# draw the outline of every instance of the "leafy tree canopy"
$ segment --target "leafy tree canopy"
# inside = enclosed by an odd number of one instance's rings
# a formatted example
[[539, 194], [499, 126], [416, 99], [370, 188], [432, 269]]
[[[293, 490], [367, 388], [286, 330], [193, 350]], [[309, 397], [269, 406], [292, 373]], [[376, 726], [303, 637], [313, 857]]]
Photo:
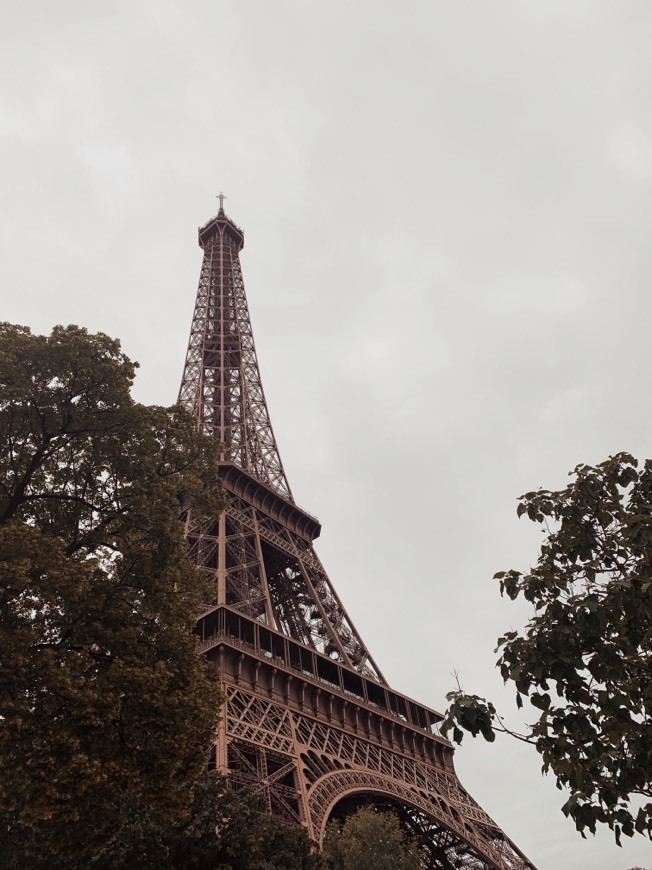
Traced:
[[186, 555], [180, 514], [188, 503], [199, 515], [218, 512], [221, 505], [216, 483], [214, 444], [196, 432], [191, 418], [180, 408], [145, 407], [129, 396], [135, 369], [116, 341], [74, 326], [55, 328], [50, 336], [35, 336], [26, 328], [2, 323], [0, 333], [0, 847], [6, 867], [37, 867], [45, 854], [51, 867], [113, 866], [111, 856], [124, 833], [140, 818], [155, 817], [172, 826], [187, 820], [197, 778], [204, 768], [221, 698], [215, 669], [198, 656], [192, 631], [198, 606], [211, 594]]
[[[275, 816], [270, 815], [261, 795], [249, 790], [235, 791], [226, 791], [220, 788], [219, 780], [213, 782], [212, 787], [208, 778], [209, 787], [200, 798], [205, 812], [193, 812], [195, 830], [204, 832], [199, 845], [212, 843], [212, 850], [202, 852], [210, 859], [205, 868], [221, 868], [225, 870], [325, 870], [322, 856], [311, 854], [311, 844], [305, 828], [290, 824]], [[171, 869], [186, 865], [182, 863], [188, 849], [188, 832], [182, 832], [176, 856], [172, 854]], [[214, 840], [215, 817], [219, 820], [217, 841]]]
[[[515, 684], [517, 706], [527, 699], [538, 716], [525, 735], [517, 735], [533, 744], [542, 757], [544, 771], [553, 771], [559, 787], [571, 792], [562, 810], [573, 819], [579, 832], [593, 831], [602, 822], [613, 829], [618, 843], [622, 833], [631, 836], [636, 832], [652, 836], [652, 767], [652, 459], [641, 466], [633, 457], [623, 452], [594, 467], [580, 464], [572, 474], [572, 482], [560, 492], [541, 490], [522, 495], [517, 512], [542, 526], [546, 536], [536, 566], [526, 573], [513, 570], [496, 574], [502, 592], [513, 600], [522, 595], [535, 609], [523, 632], [510, 631], [498, 640], [498, 666], [505, 681]], [[444, 730], [460, 743], [464, 730], [493, 741], [495, 730], [507, 731], [492, 702], [460, 691], [451, 692]]]
[[416, 848], [408, 839], [402, 830], [398, 819], [392, 812], [380, 811], [372, 806], [360, 808], [354, 815], [347, 818], [342, 826], [336, 819], [329, 823], [325, 836], [323, 854], [329, 868], [333, 870], [419, 870], [421, 865]]
[[292, 825], [270, 815], [261, 795], [250, 790], [233, 791], [227, 790], [225, 780], [211, 771], [198, 778], [192, 789], [192, 802], [187, 819], [171, 825], [161, 818], [147, 813], [132, 818], [115, 843], [110, 858], [105, 863], [93, 864], [99, 870], [131, 870], [134, 866], [146, 870], [258, 870], [324, 870], [321, 856], [311, 854], [311, 845], [304, 828]]

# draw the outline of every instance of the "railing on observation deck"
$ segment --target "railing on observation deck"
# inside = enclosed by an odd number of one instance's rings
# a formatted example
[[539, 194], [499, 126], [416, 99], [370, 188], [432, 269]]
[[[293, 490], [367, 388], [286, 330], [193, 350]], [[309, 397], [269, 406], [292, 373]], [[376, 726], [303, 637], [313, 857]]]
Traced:
[[353, 700], [361, 706], [441, 739], [438, 724], [443, 717], [440, 713], [430, 709], [325, 655], [278, 632], [226, 606], [211, 607], [200, 615], [197, 626], [200, 651], [206, 652], [225, 640], [233, 646], [283, 670], [327, 688], [334, 693]]

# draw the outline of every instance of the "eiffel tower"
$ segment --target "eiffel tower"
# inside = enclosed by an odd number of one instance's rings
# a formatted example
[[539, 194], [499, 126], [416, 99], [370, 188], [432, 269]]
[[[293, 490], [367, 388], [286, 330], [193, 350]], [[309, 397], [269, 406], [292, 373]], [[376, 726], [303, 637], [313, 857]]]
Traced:
[[342, 818], [367, 802], [391, 807], [422, 846], [424, 867], [508, 870], [535, 870], [529, 861], [464, 789], [454, 771], [452, 745], [438, 734], [442, 715], [391, 689], [347, 613], [312, 545], [321, 532], [318, 520], [295, 503], [283, 466], [271, 425], [260, 376], [239, 257], [245, 234], [225, 213], [221, 194], [218, 214], [198, 231], [203, 260], [179, 400], [197, 419], [199, 428], [220, 443], [219, 475], [228, 498], [228, 508], [206, 528], [186, 522], [191, 556], [214, 584], [215, 600], [204, 608], [197, 622], [201, 651], [219, 667], [226, 699], [215, 745], [215, 767], [229, 776], [233, 787], [253, 786], [263, 791], [270, 811], [306, 828], [311, 839], [320, 846], [329, 818]]

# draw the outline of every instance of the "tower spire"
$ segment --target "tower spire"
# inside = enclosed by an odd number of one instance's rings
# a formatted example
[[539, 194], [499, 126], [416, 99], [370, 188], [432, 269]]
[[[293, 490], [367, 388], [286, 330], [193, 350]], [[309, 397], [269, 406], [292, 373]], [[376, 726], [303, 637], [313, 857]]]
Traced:
[[199, 230], [199, 242], [204, 255], [179, 400], [198, 419], [199, 427], [222, 445], [221, 459], [234, 464], [288, 499], [292, 497], [273, 433], [262, 386], [238, 254], [244, 246], [244, 232], [224, 214], [222, 192], [218, 215]]
[[[263, 392], [239, 258], [244, 242], [244, 232], [224, 213], [222, 192], [218, 214], [198, 231], [203, 258], [179, 400], [195, 417], [199, 428], [220, 443], [219, 474], [228, 498], [226, 510], [207, 525], [196, 525], [190, 513], [185, 522], [190, 554], [214, 586], [213, 600], [200, 613], [197, 628], [202, 652], [219, 666], [226, 699], [215, 745], [214, 765], [238, 787], [248, 785], [263, 793], [270, 811], [305, 827], [315, 844], [321, 844], [329, 817], [344, 815], [367, 801], [390, 806], [420, 843], [423, 867], [439, 870], [535, 870], [527, 859], [464, 789], [454, 771], [452, 745], [437, 732], [442, 715], [391, 689], [348, 616], [312, 545], [321, 528], [319, 522], [295, 503], [280, 458]], [[377, 606], [370, 588], [369, 609]]]

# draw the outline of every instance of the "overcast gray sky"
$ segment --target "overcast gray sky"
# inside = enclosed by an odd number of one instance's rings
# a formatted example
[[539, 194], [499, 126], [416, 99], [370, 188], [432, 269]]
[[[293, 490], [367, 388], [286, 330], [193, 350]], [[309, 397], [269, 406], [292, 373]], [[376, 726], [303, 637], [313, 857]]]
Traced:
[[[650, 456], [652, 153], [652, 2], [626, 2], [342, 0], [138, 0], [5, 2], [0, 47], [0, 317], [42, 331], [69, 321], [122, 338], [126, 352], [141, 363], [136, 396], [145, 402], [170, 404], [176, 399], [201, 261], [195, 229], [216, 212], [215, 194], [224, 189], [227, 211], [245, 231], [244, 274], [270, 413], [295, 498], [324, 523], [318, 551], [359, 630], [394, 687], [441, 710], [457, 669], [465, 687], [513, 708], [494, 668], [495, 637], [526, 620], [526, 609], [500, 600], [493, 572], [534, 562], [541, 535], [515, 516], [516, 497], [530, 488], [563, 486], [569, 469], [621, 450]], [[537, 754], [503, 739], [492, 746], [468, 739], [455, 756], [460, 779], [541, 870], [619, 870], [652, 863], [643, 838], [617, 850], [609, 833], [584, 842], [559, 810], [563, 797], [541, 773]]]

